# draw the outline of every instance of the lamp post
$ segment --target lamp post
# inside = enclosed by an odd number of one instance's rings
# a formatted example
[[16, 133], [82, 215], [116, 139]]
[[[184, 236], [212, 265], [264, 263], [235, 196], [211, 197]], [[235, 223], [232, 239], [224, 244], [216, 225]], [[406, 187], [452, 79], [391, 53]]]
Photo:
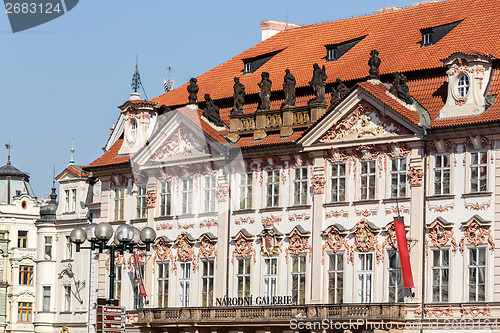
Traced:
[[[150, 251], [150, 246], [156, 238], [156, 233], [154, 229], [150, 227], [145, 227], [140, 231], [131, 225], [125, 224], [120, 225], [114, 233], [112, 226], [106, 222], [102, 222], [98, 224], [92, 223], [88, 225], [84, 229], [77, 227], [73, 229], [70, 235], [71, 242], [76, 244], [76, 252], [80, 252], [80, 249], [87, 249], [94, 250], [98, 248], [100, 254], [106, 249], [110, 250], [109, 294], [108, 304], [113, 305], [114, 293], [115, 267], [114, 261], [115, 259], [115, 251], [122, 253], [127, 251], [131, 254], [135, 248], [145, 248], [138, 243], [141, 241], [145, 244], [146, 251]], [[90, 247], [85, 247], [81, 246], [87, 239], [90, 243]], [[114, 241], [109, 245], [107, 245], [108, 241], [113, 237], [113, 233], [115, 236]]]

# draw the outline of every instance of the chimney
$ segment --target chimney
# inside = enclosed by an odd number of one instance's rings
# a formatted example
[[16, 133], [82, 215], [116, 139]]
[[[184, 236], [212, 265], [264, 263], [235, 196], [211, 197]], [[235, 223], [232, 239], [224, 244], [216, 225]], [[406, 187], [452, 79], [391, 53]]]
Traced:
[[263, 41], [283, 30], [295, 28], [300, 27], [302, 27], [302, 25], [290, 23], [271, 20], [266, 20], [260, 22], [262, 33], [262, 41]]
[[140, 93], [136, 92], [132, 92], [131, 94], [130, 92], [130, 100], [140, 100]]

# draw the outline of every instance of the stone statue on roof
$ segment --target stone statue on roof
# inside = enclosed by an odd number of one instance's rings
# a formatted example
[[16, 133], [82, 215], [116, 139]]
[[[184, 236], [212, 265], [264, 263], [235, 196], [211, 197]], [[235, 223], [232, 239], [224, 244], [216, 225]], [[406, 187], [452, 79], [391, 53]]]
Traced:
[[349, 88], [342, 82], [340, 78], [338, 78], [336, 79], [337, 87], [338, 92], [339, 90], [340, 98], [342, 98], [347, 95], [348, 91], [349, 93]]
[[332, 106], [341, 100], [340, 92], [332, 86], [331, 89], [331, 94], [330, 105]]
[[291, 74], [290, 70], [287, 68], [285, 71], [285, 73], [283, 85], [283, 90], [285, 98], [284, 102], [282, 103], [281, 107], [287, 106], [291, 107], [295, 106], [296, 99], [295, 92], [296, 81], [295, 77]]
[[235, 83], [233, 87], [234, 91], [233, 97], [234, 99], [234, 107], [231, 113], [233, 115], [243, 114], [243, 108], [245, 96], [245, 88], [243, 84], [239, 81], [239, 77], [234, 77], [234, 81]]
[[206, 105], [203, 111], [203, 116], [209, 120], [211, 122], [220, 127], [225, 125], [224, 124], [220, 117], [219, 108], [216, 106], [209, 93], [205, 93], [204, 97], [206, 102]]
[[258, 110], [267, 111], [271, 110], [270, 109], [270, 103], [271, 89], [272, 83], [270, 79], [269, 78], [269, 73], [267, 72], [262, 72], [261, 75], [261, 82], [258, 83], [259, 88], [260, 86], [261, 91], [259, 94], [259, 96], [261, 100]]
[[406, 76], [396, 71], [392, 73], [394, 78], [394, 82], [392, 86], [390, 87], [389, 92], [390, 93], [398, 98], [408, 104], [412, 104], [413, 103], [413, 99], [409, 93], [409, 89], [407, 85], [407, 80]]
[[326, 104], [325, 89], [327, 76], [324, 64], [321, 69], [318, 64], [314, 62], [313, 67], [313, 77], [309, 83], [313, 90], [315, 97], [311, 102], [321, 103]]
[[381, 59], [378, 57], [379, 53], [377, 50], [372, 50], [370, 54], [371, 58], [369, 59], [368, 64], [370, 67], [369, 74], [369, 79], [379, 80], [379, 67], [381, 63]]
[[187, 90], [189, 94], [188, 100], [189, 98], [189, 103], [187, 104], [196, 104], [197, 98], [197, 94], [199, 90], [197, 83], [197, 79], [195, 78], [191, 78], [190, 81], [189, 85], [187, 86]]

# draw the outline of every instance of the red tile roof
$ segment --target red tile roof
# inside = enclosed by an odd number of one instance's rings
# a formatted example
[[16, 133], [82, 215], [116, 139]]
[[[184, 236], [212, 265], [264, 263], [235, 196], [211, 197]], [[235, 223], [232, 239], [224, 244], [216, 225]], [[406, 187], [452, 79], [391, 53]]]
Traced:
[[84, 168], [93, 168], [103, 166], [115, 165], [125, 163], [129, 161], [132, 155], [118, 155], [118, 151], [119, 151], [123, 143], [123, 139], [118, 139], [103, 155]]
[[90, 174], [90, 172], [82, 170], [83, 166], [77, 165], [70, 165], [60, 173], [56, 178], [58, 178], [66, 171], [68, 171], [72, 173], [77, 176], [82, 177], [88, 177]]

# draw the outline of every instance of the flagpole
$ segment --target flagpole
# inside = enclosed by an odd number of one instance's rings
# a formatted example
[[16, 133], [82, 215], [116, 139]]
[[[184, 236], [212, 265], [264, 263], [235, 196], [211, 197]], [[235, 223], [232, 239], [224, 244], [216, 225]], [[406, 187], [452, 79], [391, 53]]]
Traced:
[[427, 179], [427, 158], [428, 160], [427, 151], [427, 131], [425, 127], [423, 129], [423, 139], [424, 143], [423, 152], [424, 156], [423, 163], [424, 161], [423, 170], [423, 212], [422, 216], [423, 220], [422, 233], [422, 265], [421, 298], [421, 322], [420, 333], [423, 333], [423, 326], [425, 318], [425, 281], [426, 283], [425, 275], [426, 255], [425, 257], [426, 244], [425, 240], [426, 234], [426, 211]]

